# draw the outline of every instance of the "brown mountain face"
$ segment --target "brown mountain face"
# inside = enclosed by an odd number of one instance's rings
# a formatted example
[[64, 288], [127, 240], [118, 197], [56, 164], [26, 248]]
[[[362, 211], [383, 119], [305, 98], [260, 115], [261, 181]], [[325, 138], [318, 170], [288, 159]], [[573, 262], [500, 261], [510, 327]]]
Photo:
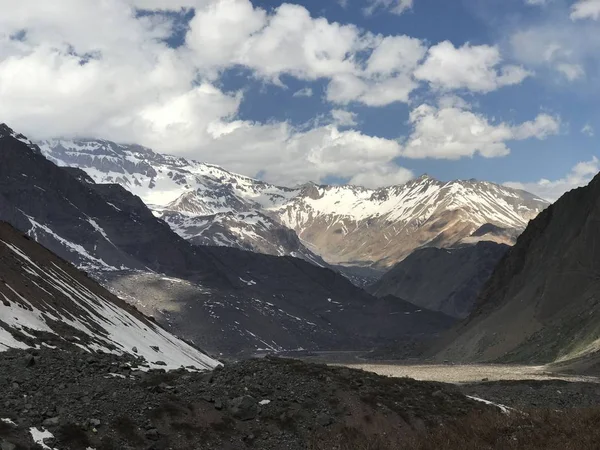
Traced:
[[391, 295], [405, 299], [416, 305], [433, 310], [440, 311], [457, 318], [465, 318], [471, 311], [480, 289], [489, 278], [496, 265], [510, 247], [492, 242], [480, 242], [474, 245], [469, 245], [451, 249], [425, 248], [417, 250], [395, 266], [373, 285], [369, 286], [367, 290], [377, 296]]
[[600, 346], [600, 175], [596, 177], [588, 186], [571, 191], [533, 220], [498, 266], [479, 297], [476, 308], [469, 318], [454, 328], [445, 339], [445, 343], [436, 349], [438, 358], [469, 361], [547, 362], [579, 360], [595, 362]]
[[512, 245], [527, 223], [547, 206], [546, 202], [526, 192], [510, 189], [490, 183], [471, 180], [443, 182], [424, 176], [403, 185], [384, 188], [373, 191], [351, 186], [314, 186], [312, 191], [298, 197], [276, 210], [278, 219], [285, 225], [295, 230], [304, 243], [329, 263], [387, 269], [405, 258], [418, 248], [427, 247], [450, 248], [463, 244], [490, 241]]

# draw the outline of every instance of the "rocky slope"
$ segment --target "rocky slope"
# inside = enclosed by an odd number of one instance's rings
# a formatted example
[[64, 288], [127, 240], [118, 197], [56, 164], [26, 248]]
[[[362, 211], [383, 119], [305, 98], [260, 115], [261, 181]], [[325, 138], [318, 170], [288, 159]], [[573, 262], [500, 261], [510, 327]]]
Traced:
[[[351, 266], [374, 266], [387, 269], [421, 246], [450, 247], [462, 242], [489, 240], [512, 244], [516, 235], [547, 205], [545, 201], [528, 193], [474, 180], [443, 182], [425, 176], [403, 185], [372, 190], [354, 186], [319, 186], [310, 183], [296, 188], [279, 187], [229, 172], [219, 167], [156, 153], [137, 145], [121, 145], [102, 140], [53, 140], [39, 143], [44, 155], [59, 165], [83, 168], [97, 183], [117, 183], [139, 196], [161, 214], [181, 236], [203, 244], [208, 242], [273, 254], [295, 255], [312, 261], [314, 252], [331, 264]], [[285, 233], [283, 229], [294, 230], [301, 242]]]
[[595, 449], [600, 438], [597, 384], [558, 382], [508, 382], [455, 385], [385, 377], [361, 371], [275, 358], [242, 361], [205, 373], [157, 370], [141, 371], [135, 358], [101, 353], [92, 354], [41, 349], [0, 353], [0, 387], [3, 397], [0, 407], [0, 447], [4, 450], [30, 450], [49, 449], [72, 450], [94, 449], [99, 450], [149, 449], [198, 450], [345, 450], [354, 449], [403, 450], [507, 449], [532, 450]]
[[89, 273], [173, 332], [186, 338], [211, 352], [221, 352], [227, 356], [251, 353], [260, 350], [276, 350], [306, 348], [317, 349], [368, 348], [378, 342], [435, 334], [451, 325], [452, 319], [442, 314], [423, 310], [401, 300], [389, 298], [377, 299], [357, 288], [339, 274], [292, 257], [277, 257], [246, 252], [231, 248], [196, 246], [179, 236], [163, 221], [155, 217], [140, 199], [118, 184], [97, 184], [84, 172], [76, 168], [60, 168], [9, 132], [0, 137], [0, 219], [6, 220], [52, 251]]
[[[400, 448], [419, 432], [435, 428], [438, 424], [485, 412], [491, 415], [500, 415], [495, 408], [468, 398], [454, 386], [403, 379], [391, 379], [363, 372], [277, 359], [249, 360], [206, 373], [167, 372], [158, 370], [139, 372], [135, 359], [103, 354], [86, 354], [41, 350], [30, 353], [14, 352], [0, 354], [0, 385], [4, 398], [0, 405], [0, 445], [3, 450], [54, 448], [62, 450], [187, 449], [239, 449], [288, 450], [353, 448], [380, 443], [379, 448]], [[35, 441], [43, 447], [34, 447]]]
[[447, 338], [451, 339], [450, 344], [443, 345], [438, 357], [468, 360], [495, 360], [532, 362], [577, 361], [580, 370], [587, 362], [597, 364], [600, 341], [600, 280], [598, 269], [600, 265], [600, 179], [598, 175], [588, 186], [568, 192], [531, 223], [496, 269], [480, 295], [475, 310], [467, 320], [456, 327]]
[[0, 222], [0, 352], [14, 347], [21, 349], [43, 346], [53, 348], [83, 349], [87, 352], [99, 351], [142, 356], [152, 365], [176, 368], [183, 366], [193, 366], [203, 369], [213, 368], [219, 363], [166, 332], [129, 305], [117, 298], [69, 264], [4, 222]]
[[373, 285], [369, 286], [367, 290], [377, 296], [391, 295], [405, 299], [416, 305], [444, 313], [457, 318], [464, 318], [471, 312], [480, 290], [492, 273], [494, 269], [509, 248], [507, 245], [485, 241], [472, 245], [467, 245], [450, 249], [426, 248], [417, 250], [395, 266]]

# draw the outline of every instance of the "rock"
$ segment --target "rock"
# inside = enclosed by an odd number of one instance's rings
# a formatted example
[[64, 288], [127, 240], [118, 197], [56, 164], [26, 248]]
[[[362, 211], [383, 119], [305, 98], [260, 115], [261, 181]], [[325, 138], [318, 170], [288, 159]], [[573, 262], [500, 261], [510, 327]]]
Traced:
[[482, 382], [486, 382], [489, 381], [489, 378], [485, 377], [487, 378], [482, 378], [481, 380]]
[[137, 355], [138, 351], [137, 347], [135, 347], [135, 345], [132, 349], [133, 353], [136, 353]]
[[28, 354], [27, 355], [23, 357], [23, 360], [24, 366], [28, 368], [34, 366], [36, 362], [34, 355]]
[[243, 421], [255, 419], [258, 413], [258, 408], [256, 400], [252, 396], [247, 395], [235, 398], [229, 402], [229, 410], [234, 417], [238, 419]]
[[60, 417], [56, 416], [56, 417], [45, 419], [42, 423], [44, 427], [54, 427], [59, 425], [60, 423]]
[[0, 450], [15, 450], [17, 449], [16, 445], [11, 443], [11, 442], [4, 440], [0, 440]]
[[222, 410], [223, 406], [223, 404], [222, 400], [218, 399], [216, 401], [215, 399], [214, 408], [217, 410]]
[[204, 373], [201, 377], [201, 380], [204, 382], [209, 384], [213, 382], [214, 378], [213, 372], [212, 371]]
[[326, 427], [330, 426], [333, 422], [333, 420], [330, 415], [325, 413], [322, 413], [318, 415], [316, 420], [318, 424], [324, 427]]
[[101, 425], [101, 421], [97, 419], [90, 419], [89, 422], [92, 426], [97, 428], [98, 427]]
[[167, 364], [163, 361], [157, 361], [153, 363], [156, 365], [161, 366], [166, 366]]
[[156, 441], [160, 439], [160, 435], [159, 431], [155, 428], [150, 428], [152, 429], [147, 430], [145, 434], [146, 438], [150, 440]]

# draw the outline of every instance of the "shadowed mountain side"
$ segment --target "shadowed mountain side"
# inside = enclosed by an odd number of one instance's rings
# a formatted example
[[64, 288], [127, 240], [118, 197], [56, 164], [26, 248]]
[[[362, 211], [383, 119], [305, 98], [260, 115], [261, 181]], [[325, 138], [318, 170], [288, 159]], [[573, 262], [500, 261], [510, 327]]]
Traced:
[[453, 317], [464, 318], [470, 313], [480, 289], [489, 278], [495, 266], [510, 247], [492, 242], [480, 242], [476, 244], [452, 249], [426, 248], [417, 250], [404, 260], [396, 265], [379, 280], [366, 289], [377, 296], [393, 295], [407, 300], [416, 305], [433, 310], [440, 311]]
[[536, 363], [557, 361], [562, 362], [575, 358], [584, 366], [586, 358], [598, 359], [597, 352], [600, 346], [600, 177], [596, 176], [588, 186], [570, 191], [532, 221], [515, 245], [501, 261], [479, 296], [476, 307], [469, 318], [452, 329], [436, 348], [438, 358], [460, 361], [495, 361]]

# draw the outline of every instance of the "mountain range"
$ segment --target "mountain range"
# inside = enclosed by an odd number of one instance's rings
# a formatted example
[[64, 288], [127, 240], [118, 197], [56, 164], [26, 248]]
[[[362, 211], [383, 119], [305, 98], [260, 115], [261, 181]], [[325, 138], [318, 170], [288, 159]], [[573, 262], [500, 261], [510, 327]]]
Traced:
[[486, 240], [512, 245], [516, 237], [535, 216], [548, 205], [546, 201], [526, 192], [491, 183], [472, 180], [442, 182], [425, 175], [402, 185], [373, 189], [347, 185], [318, 185], [311, 183], [296, 187], [282, 187], [230, 172], [216, 166], [158, 153], [137, 145], [124, 145], [99, 139], [57, 140], [38, 142], [43, 155], [58, 165], [82, 168], [95, 183], [116, 183], [138, 196], [182, 237], [196, 244], [227, 246], [275, 255], [288, 255], [302, 258], [315, 264], [372, 269], [380, 274], [405, 258], [419, 247], [449, 247]]
[[424, 335], [432, 336], [452, 325], [453, 319], [441, 313], [426, 310], [394, 297], [376, 298], [355, 286], [335, 271], [289, 256], [279, 257], [254, 253], [226, 247], [195, 245], [179, 236], [139, 198], [119, 184], [98, 184], [83, 170], [71, 167], [59, 167], [45, 157], [35, 144], [5, 126], [0, 129], [0, 217], [50, 250], [88, 273], [107, 287], [172, 332], [209, 351], [227, 356], [249, 354], [263, 350], [371, 348], [381, 342], [392, 342]]

